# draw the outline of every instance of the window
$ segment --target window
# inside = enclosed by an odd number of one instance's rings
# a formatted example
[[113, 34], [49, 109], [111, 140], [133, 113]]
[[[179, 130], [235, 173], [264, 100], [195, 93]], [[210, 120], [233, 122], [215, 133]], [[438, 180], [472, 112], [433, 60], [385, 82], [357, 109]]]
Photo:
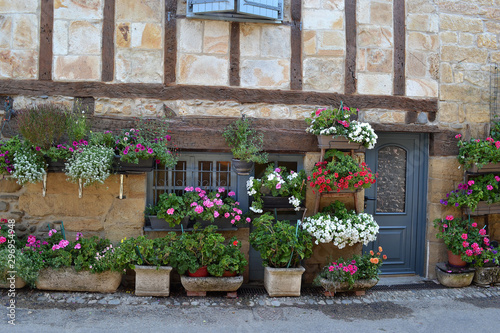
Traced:
[[283, 19], [283, 0], [187, 0], [187, 17], [194, 18], [233, 21], [275, 23], [281, 23]]

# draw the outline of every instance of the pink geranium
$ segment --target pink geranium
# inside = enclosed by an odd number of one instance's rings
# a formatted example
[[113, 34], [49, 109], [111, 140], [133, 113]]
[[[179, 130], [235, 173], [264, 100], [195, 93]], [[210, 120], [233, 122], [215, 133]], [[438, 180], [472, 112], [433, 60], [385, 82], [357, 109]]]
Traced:
[[479, 232], [479, 234], [484, 236], [485, 234], [486, 236], [486, 230], [484, 229], [480, 229]]
[[197, 205], [195, 209], [195, 212], [199, 214], [201, 214], [204, 210], [204, 209], [201, 205]]
[[468, 235], [464, 233], [464, 234], [461, 235], [461, 238], [465, 240], [467, 240], [468, 236]]
[[175, 211], [175, 209], [174, 208], [171, 208], [167, 209], [167, 214], [169, 215], [173, 215]]

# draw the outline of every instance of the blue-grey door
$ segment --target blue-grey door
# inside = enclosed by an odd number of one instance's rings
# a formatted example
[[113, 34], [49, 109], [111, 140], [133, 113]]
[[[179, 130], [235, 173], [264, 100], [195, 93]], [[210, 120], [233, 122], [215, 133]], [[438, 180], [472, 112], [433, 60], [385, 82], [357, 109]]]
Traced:
[[365, 212], [372, 214], [380, 227], [379, 234], [376, 241], [365, 247], [365, 251], [374, 250], [376, 253], [379, 246], [383, 247], [383, 254], [388, 256], [381, 268], [383, 274], [423, 274], [423, 265], [425, 237], [427, 185], [427, 169], [428, 151], [427, 136], [423, 134], [409, 134], [381, 133], [375, 148], [366, 152], [366, 162], [373, 171], [379, 173], [376, 184], [365, 191]]

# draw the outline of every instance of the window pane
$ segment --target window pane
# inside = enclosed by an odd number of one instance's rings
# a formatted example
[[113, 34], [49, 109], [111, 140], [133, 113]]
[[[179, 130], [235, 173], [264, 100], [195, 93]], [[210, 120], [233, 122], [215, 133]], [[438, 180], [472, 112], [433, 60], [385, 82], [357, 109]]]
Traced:
[[223, 187], [227, 189], [227, 188], [231, 187], [231, 162], [228, 161], [222, 162], [217, 161], [216, 166], [216, 187]]
[[297, 172], [298, 164], [297, 162], [284, 162], [278, 161], [278, 167], [287, 167], [285, 168], [289, 171], [293, 170], [293, 171]]
[[198, 186], [204, 189], [211, 189], [213, 185], [213, 173], [212, 175], [213, 167], [213, 162], [211, 161], [199, 161], [198, 164]]
[[401, 213], [405, 212], [406, 186], [406, 173], [407, 153], [404, 149], [394, 146], [388, 146], [379, 150], [378, 155], [378, 177], [376, 182], [377, 186], [377, 206], [376, 211], [379, 213]]

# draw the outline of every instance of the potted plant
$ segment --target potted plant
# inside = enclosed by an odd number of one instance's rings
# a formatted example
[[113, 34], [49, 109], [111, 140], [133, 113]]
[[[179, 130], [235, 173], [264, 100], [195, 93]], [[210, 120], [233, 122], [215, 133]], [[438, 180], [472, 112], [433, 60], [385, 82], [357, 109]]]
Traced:
[[64, 238], [61, 232], [51, 229], [46, 240], [38, 239], [32, 235], [28, 237], [26, 246], [23, 251], [33, 263], [32, 268], [38, 275], [35, 288], [45, 290], [84, 291], [110, 293], [115, 292], [121, 281], [121, 273], [123, 269], [116, 260], [115, 251], [110, 241], [105, 239], [101, 239], [95, 236], [90, 238], [82, 238], [82, 233], [77, 233], [75, 241], [70, 241]]
[[464, 183], [460, 183], [456, 189], [446, 194], [446, 198], [440, 200], [440, 203], [447, 206], [462, 207], [467, 207], [467, 213], [473, 215], [488, 213], [500, 213], [500, 205], [496, 204], [500, 201], [500, 188], [499, 184], [500, 180], [500, 176], [493, 174], [485, 174], [476, 176]]
[[317, 162], [312, 172], [312, 176], [308, 176], [309, 185], [320, 193], [327, 192], [355, 191], [370, 187], [376, 180], [377, 175], [372, 173], [370, 168], [363, 162], [360, 164], [351, 156], [336, 150], [330, 150], [325, 154], [325, 158], [332, 157], [331, 161]]
[[171, 255], [174, 247], [173, 243], [177, 241], [177, 236], [174, 232], [170, 232], [165, 237], [150, 239], [144, 236], [122, 240], [119, 246], [116, 250], [116, 260], [122, 265], [134, 269], [136, 274], [135, 287], [135, 294], [138, 296], [169, 296], [170, 292], [170, 275], [172, 268], [169, 264]]
[[250, 243], [260, 254], [265, 267], [264, 276], [264, 285], [267, 291], [270, 296], [300, 296], [301, 278], [305, 269], [300, 265], [300, 261], [309, 257], [312, 255], [312, 237], [304, 230], [300, 226], [299, 221], [296, 226], [291, 225], [289, 221], [276, 221], [270, 213], [266, 213], [254, 220], [253, 225], [254, 228], [250, 234]]
[[298, 172], [290, 171], [289, 173], [285, 167], [274, 168], [271, 164], [267, 168], [262, 178], [258, 179], [251, 177], [247, 182], [247, 194], [252, 197], [253, 201], [250, 210], [256, 213], [262, 213], [264, 208], [293, 208], [298, 211], [302, 202], [305, 198], [306, 187], [304, 185], [306, 178], [304, 170]]
[[358, 214], [354, 211], [348, 211], [343, 203], [336, 201], [333, 204], [326, 208], [326, 212], [319, 213], [313, 216], [305, 218], [302, 224], [303, 229], [311, 235], [315, 237], [315, 243], [332, 243], [340, 249], [359, 243], [366, 245], [370, 242], [375, 241], [379, 231], [379, 227], [372, 215], [365, 213]]
[[[242, 275], [223, 277], [226, 270], [240, 274], [248, 263], [240, 251], [240, 246], [236, 239], [232, 239], [230, 244], [225, 244], [225, 238], [220, 234], [216, 232], [217, 227], [212, 225], [200, 230], [200, 224], [196, 224], [193, 231], [183, 233], [175, 244], [172, 254], [171, 263], [177, 270], [181, 276], [181, 283], [186, 290], [188, 296], [205, 296], [207, 291], [227, 291], [229, 297], [236, 297], [236, 290], [243, 284], [243, 279]], [[188, 276], [183, 275], [187, 272]]]
[[161, 229], [172, 228], [181, 229], [181, 224], [185, 229], [187, 226], [187, 220], [186, 222], [187, 212], [186, 205], [183, 197], [179, 196], [174, 193], [164, 193], [160, 195], [157, 205], [152, 207], [147, 210], [149, 215], [149, 220], [152, 228], [157, 229]]
[[[459, 148], [459, 152], [457, 157], [459, 162], [464, 166], [464, 168], [470, 172], [476, 173], [491, 172], [500, 172], [500, 137], [498, 134], [499, 122], [496, 122], [494, 127], [492, 128], [491, 136], [486, 138], [485, 140], [471, 138], [469, 141], [462, 140], [462, 134], [458, 134], [454, 137], [459, 140], [457, 144]], [[498, 128], [495, 132], [493, 128]]]
[[473, 281], [475, 285], [476, 284], [481, 286], [496, 285], [500, 284], [500, 248], [497, 241], [491, 241], [486, 235], [483, 239], [482, 249], [483, 249], [479, 255], [476, 255], [476, 258], [473, 262], [473, 266], [475, 270]]
[[315, 279], [314, 283], [323, 287], [325, 291], [325, 296], [332, 296], [337, 292], [354, 291], [357, 296], [364, 295], [366, 290], [371, 288], [376, 285], [379, 279], [378, 275], [380, 270], [379, 269], [383, 262], [387, 257], [384, 255], [380, 257], [382, 251], [382, 247], [378, 247], [379, 252], [375, 253], [371, 251], [362, 255], [355, 255], [346, 260], [341, 258], [325, 266]]
[[226, 127], [223, 136], [226, 142], [231, 148], [233, 154], [232, 165], [238, 175], [248, 175], [253, 166], [253, 163], [266, 163], [268, 157], [267, 153], [262, 152], [263, 142], [263, 134], [256, 131], [253, 127], [250, 119], [244, 117], [239, 119]]
[[363, 147], [370, 149], [375, 147], [377, 136], [371, 126], [367, 123], [358, 122], [357, 120], [351, 120], [351, 116], [356, 114], [359, 110], [346, 107], [341, 104], [340, 108], [326, 109], [320, 109], [311, 113], [311, 117], [305, 119], [309, 126], [306, 131], [318, 136], [319, 148], [336, 149], [359, 149]]

